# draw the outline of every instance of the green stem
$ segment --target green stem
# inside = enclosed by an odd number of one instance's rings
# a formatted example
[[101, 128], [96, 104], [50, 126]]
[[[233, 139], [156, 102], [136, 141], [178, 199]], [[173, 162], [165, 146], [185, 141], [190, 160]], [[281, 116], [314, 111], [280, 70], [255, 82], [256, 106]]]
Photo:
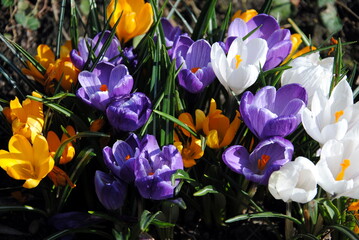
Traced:
[[[287, 219], [285, 221], [285, 239], [288, 240], [292, 239], [293, 235], [293, 222], [291, 220]], [[291, 217], [292, 202], [290, 201], [286, 203], [286, 215], [290, 217]]]

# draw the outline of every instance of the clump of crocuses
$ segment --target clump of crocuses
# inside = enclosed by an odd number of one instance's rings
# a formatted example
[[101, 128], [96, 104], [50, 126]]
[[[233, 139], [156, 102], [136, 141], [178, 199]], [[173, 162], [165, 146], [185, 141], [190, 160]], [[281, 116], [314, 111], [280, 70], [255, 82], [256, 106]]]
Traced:
[[132, 77], [129, 73], [126, 66], [121, 64], [116, 66], [110, 63], [102, 62], [97, 65], [93, 72], [84, 71], [79, 74], [79, 81], [82, 87], [78, 89], [77, 94], [84, 102], [102, 111], [105, 111], [110, 123], [116, 131], [134, 131], [141, 127], [148, 119], [152, 111], [152, 105], [150, 100], [145, 94], [138, 92], [131, 94], [134, 81]]
[[103, 150], [104, 161], [111, 173], [105, 173], [101, 171], [96, 172], [95, 180], [96, 192], [101, 203], [109, 210], [116, 210], [122, 206], [126, 195], [128, 184], [134, 184], [137, 188], [139, 193], [143, 198], [155, 200], [161, 200], [174, 197], [174, 190], [179, 182], [171, 183], [171, 177], [176, 171], [183, 168], [182, 156], [174, 145], [167, 145], [160, 148], [154, 135], [146, 135], [140, 140], [135, 134], [131, 134], [125, 141], [119, 140], [114, 143], [113, 147], [105, 147]]

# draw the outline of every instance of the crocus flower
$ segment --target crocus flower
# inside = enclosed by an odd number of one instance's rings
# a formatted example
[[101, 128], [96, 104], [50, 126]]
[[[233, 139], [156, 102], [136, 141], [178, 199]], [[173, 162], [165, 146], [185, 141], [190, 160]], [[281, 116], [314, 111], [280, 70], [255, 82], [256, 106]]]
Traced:
[[126, 66], [121, 64], [117, 66], [115, 66], [109, 63], [103, 62], [97, 65], [93, 72], [86, 71], [82, 71], [79, 75], [79, 81], [82, 87], [78, 89], [77, 96], [81, 98], [84, 102], [104, 112], [112, 98], [121, 96], [130, 93], [132, 89], [133, 85], [133, 78], [129, 74]]
[[219, 43], [214, 43], [211, 50], [211, 61], [213, 70], [219, 81], [227, 90], [231, 90], [237, 95], [241, 93], [255, 82], [259, 74], [260, 67], [263, 66], [266, 60], [266, 56], [268, 51], [268, 47], [265, 40], [258, 38], [245, 42], [240, 38], [236, 38], [231, 45], [227, 57]]
[[161, 200], [170, 198], [174, 196], [174, 189], [180, 183], [176, 180], [174, 185], [171, 184], [171, 176], [179, 169], [183, 169], [183, 164], [181, 155], [175, 146], [171, 145], [163, 146], [162, 151], [158, 146], [156, 139], [153, 135], [145, 135], [141, 142], [141, 151], [140, 155], [137, 159], [135, 166], [135, 184], [138, 189], [141, 196], [147, 199]]
[[46, 69], [46, 73], [44, 75], [40, 73], [32, 63], [27, 62], [28, 67], [21, 70], [26, 75], [32, 78], [42, 84], [47, 92], [52, 92], [54, 88], [53, 80], [60, 82], [61, 80], [61, 87], [69, 91], [77, 82], [77, 78], [79, 71], [73, 64], [70, 59], [69, 55], [71, 47], [71, 42], [67, 41], [61, 48], [60, 53], [60, 58], [55, 60], [55, 55], [48, 45], [42, 44], [38, 46], [37, 50], [37, 54], [34, 58]]
[[50, 154], [47, 141], [44, 137], [40, 135], [36, 135], [33, 140], [31, 145], [28, 139], [21, 135], [15, 133], [10, 139], [8, 147], [10, 151], [0, 150], [0, 167], [4, 169], [10, 177], [20, 180], [26, 180], [22, 187], [29, 188], [33, 188], [37, 186], [44, 177], [53, 169], [54, 165], [54, 161]]
[[339, 82], [332, 92], [330, 97], [328, 98], [324, 96], [322, 91], [316, 91], [314, 94], [311, 106], [311, 111], [307, 108], [304, 109], [302, 115], [302, 120], [303, 126], [307, 133], [321, 145], [331, 139], [342, 140], [345, 134], [349, 131], [359, 122], [359, 103], [353, 104], [353, 93], [348, 82], [344, 79]]
[[228, 35], [229, 39], [235, 37], [243, 38], [252, 31], [258, 27], [260, 28], [250, 35], [248, 39], [254, 39], [259, 38], [264, 39], [267, 43], [269, 49], [266, 56], [266, 60], [264, 65], [261, 65], [264, 71], [269, 70], [277, 66], [287, 57], [290, 52], [292, 45], [290, 38], [290, 31], [287, 29], [281, 29], [276, 19], [270, 15], [264, 14], [260, 14], [250, 19], [247, 23], [239, 18], [234, 19], [230, 25], [228, 29]]
[[240, 10], [237, 11], [232, 17], [231, 21], [234, 21], [234, 19], [239, 18], [246, 22], [247, 22], [255, 16], [259, 14], [258, 13], [255, 9], [249, 9], [245, 11], [244, 12]]
[[300, 44], [301, 46], [302, 40], [301, 35], [297, 33], [295, 33], [290, 36], [290, 39], [292, 43], [292, 47], [290, 52], [288, 56], [282, 61], [281, 65], [285, 64], [286, 63], [291, 59], [294, 59], [308, 52], [316, 50], [316, 47], [312, 46], [307, 46], [299, 50], [298, 51]]
[[173, 27], [171, 23], [165, 18], [161, 18], [161, 22], [165, 38], [165, 43], [167, 48], [169, 48], [168, 50], [168, 54], [171, 59], [173, 55], [174, 46], [176, 45], [176, 44], [178, 40], [181, 35], [187, 36], [187, 34], [182, 33], [181, 29], [177, 26], [178, 27]]
[[283, 165], [279, 170], [272, 173], [269, 179], [268, 186], [269, 191], [275, 199], [281, 199], [285, 202], [292, 201], [302, 203], [306, 203], [312, 200], [316, 196], [317, 190], [317, 182], [318, 174], [315, 165], [311, 161], [306, 158], [302, 157], [298, 157], [293, 161], [289, 162]]
[[318, 183], [325, 191], [336, 197], [344, 196], [356, 199], [359, 199], [359, 145], [358, 136], [355, 138], [346, 138], [340, 141], [333, 139], [330, 140], [323, 145], [321, 152], [320, 159], [316, 165], [318, 173], [319, 171]]
[[128, 183], [133, 182], [135, 178], [134, 171], [135, 158], [138, 156], [139, 144], [139, 140], [135, 134], [131, 134], [125, 141], [118, 140], [114, 143], [112, 148], [107, 146], [103, 150], [103, 155], [104, 161], [106, 165], [116, 177]]
[[294, 131], [301, 122], [301, 113], [307, 102], [307, 97], [305, 89], [298, 84], [291, 84], [280, 88], [277, 90], [271, 86], [267, 86], [261, 89], [254, 95], [248, 91], [243, 94], [239, 108], [240, 110], [241, 116], [244, 122], [254, 135], [255, 134], [260, 139], [264, 139], [273, 136], [278, 136], [285, 137]]
[[268, 179], [273, 172], [279, 170], [281, 166], [282, 166], [291, 160], [294, 148], [291, 142], [281, 137], [273, 137], [262, 141], [257, 145], [250, 155], [245, 147], [237, 145], [232, 146], [226, 149], [222, 156], [222, 159], [227, 166], [234, 172], [244, 175], [246, 179], [263, 185], [268, 184]]
[[[51, 131], [48, 132], [47, 136], [47, 140], [49, 145], [49, 149], [52, 156], [53, 158], [60, 145], [63, 143], [68, 139], [68, 135], [71, 137], [76, 135], [75, 131], [73, 127], [69, 125], [69, 126], [66, 127], [67, 134], [63, 133], [61, 139], [61, 141], [55, 132]], [[70, 141], [65, 147], [59, 161], [60, 164], [65, 164], [71, 161], [73, 158], [75, 154], [75, 148], [74, 148], [72, 143]]]
[[117, 131], [134, 131], [143, 126], [150, 116], [152, 112], [152, 106], [151, 102], [147, 96], [143, 93], [139, 92], [134, 92], [136, 93], [129, 94], [114, 98], [108, 106], [106, 110], [106, 114], [109, 122]]
[[[21, 104], [16, 96], [15, 99], [10, 101], [10, 107], [7, 113], [7, 118], [11, 121], [12, 125], [12, 130], [14, 134], [20, 134], [28, 138], [34, 140], [35, 136], [42, 133], [43, 124], [44, 124], [43, 106], [42, 102], [35, 101], [27, 98]], [[36, 97], [41, 98], [41, 95], [33, 91], [32, 96]]]
[[120, 41], [125, 43], [134, 37], [144, 34], [148, 31], [153, 21], [153, 11], [150, 3], [147, 3], [143, 0], [111, 0], [107, 8], [107, 18], [111, 17], [109, 24], [112, 28], [120, 17], [121, 18], [116, 28], [116, 34]]
[[[107, 30], [103, 33], [101, 32], [96, 35], [93, 39], [89, 38], [83, 38], [79, 40], [78, 46], [78, 50], [74, 49], [71, 51], [70, 56], [71, 60], [78, 69], [82, 70], [89, 57], [98, 57], [100, 52], [108, 38], [111, 36], [111, 32]], [[101, 57], [100, 62], [109, 62], [115, 64], [119, 57], [120, 53], [119, 49], [121, 46], [119, 40], [114, 36], [112, 40], [109, 45], [108, 49], [105, 51]], [[90, 61], [88, 66], [92, 66], [92, 61]], [[91, 49], [93, 56], [91, 56], [89, 48]], [[101, 38], [102, 34], [104, 36]]]
[[288, 66], [293, 67], [284, 71], [281, 78], [281, 85], [283, 86], [287, 84], [296, 83], [300, 84], [306, 89], [308, 96], [309, 103], [311, 103], [313, 96], [315, 91], [320, 90], [324, 96], [329, 96], [330, 87], [333, 74], [333, 66], [334, 58], [332, 57], [326, 58], [320, 61], [319, 51], [302, 57], [295, 58]]
[[111, 175], [98, 170], [97, 170], [95, 174], [95, 190], [98, 198], [101, 203], [106, 209], [111, 210], [117, 210], [122, 207], [127, 193], [127, 184], [121, 180], [116, 178]]
[[197, 93], [201, 92], [215, 79], [215, 75], [212, 68], [210, 64], [211, 60], [210, 56], [211, 48], [210, 44], [205, 40], [202, 39], [195, 42], [188, 47], [188, 49], [179, 48], [177, 47], [174, 51], [174, 55], [176, 58], [176, 62], [177, 68], [182, 67], [178, 75], [179, 85], [186, 89], [188, 91], [192, 93]]

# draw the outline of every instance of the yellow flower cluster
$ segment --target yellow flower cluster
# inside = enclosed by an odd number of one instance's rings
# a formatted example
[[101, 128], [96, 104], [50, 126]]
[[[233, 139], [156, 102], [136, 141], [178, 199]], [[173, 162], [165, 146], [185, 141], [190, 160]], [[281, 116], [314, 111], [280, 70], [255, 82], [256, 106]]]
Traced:
[[[55, 163], [53, 157], [61, 143], [67, 139], [67, 136], [63, 136], [61, 142], [55, 133], [51, 131], [48, 134], [48, 140], [42, 134], [44, 122], [43, 106], [42, 102], [35, 101], [28, 98], [24, 100], [21, 104], [17, 97], [10, 102], [10, 107], [3, 110], [5, 116], [12, 126], [13, 135], [10, 139], [8, 145], [8, 151], [4, 150], [0, 150], [0, 167], [5, 170], [10, 177], [19, 180], [26, 180], [22, 187], [29, 188], [35, 188], [45, 176], [52, 172], [51, 177], [56, 186], [56, 176], [63, 176], [65, 173], [58, 170], [52, 173]], [[70, 162], [75, 154], [75, 150], [71, 143], [68, 143], [60, 159], [60, 164]], [[75, 135], [75, 130], [70, 125], [66, 129], [70, 136]], [[41, 98], [40, 94], [33, 92], [31, 96]], [[73, 186], [72, 182], [68, 179], [67, 183]], [[62, 174], [55, 174], [60, 172]]]

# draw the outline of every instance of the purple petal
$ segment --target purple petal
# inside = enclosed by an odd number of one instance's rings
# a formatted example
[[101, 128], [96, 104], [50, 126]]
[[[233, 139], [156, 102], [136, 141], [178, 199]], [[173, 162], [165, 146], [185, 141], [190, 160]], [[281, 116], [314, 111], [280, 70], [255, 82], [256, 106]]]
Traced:
[[289, 102], [294, 99], [298, 99], [302, 100], [305, 104], [306, 106], [307, 102], [307, 94], [305, 88], [304, 88], [299, 84], [287, 84], [278, 89], [276, 96], [275, 105], [273, 111], [277, 113], [278, 114], [280, 114]]
[[99, 78], [92, 72], [86, 71], [82, 71], [78, 76], [78, 80], [82, 87], [86, 93], [89, 96], [96, 93], [96, 92], [100, 90], [101, 82]]
[[94, 94], [89, 96], [90, 97], [89, 101], [90, 100], [93, 106], [102, 111], [105, 111], [106, 109], [106, 108], [110, 102], [111, 99], [110, 99], [107, 91], [99, 91]]
[[[172, 50], [173, 50], [173, 59], [177, 59], [177, 58], [181, 57], [184, 59], [186, 58], [187, 52], [189, 48], [193, 43], [193, 41], [190, 37], [182, 35], [179, 38]], [[178, 68], [179, 68], [182, 63], [183, 62], [176, 62], [177, 69]]]
[[246, 22], [239, 18], [237, 18], [233, 20], [229, 26], [227, 35], [229, 36], [227, 37], [238, 37], [242, 38], [247, 35], [249, 31], [248, 32], [247, 24]]
[[70, 53], [70, 57], [71, 61], [74, 65], [74, 66], [80, 70], [83, 70], [84, 64], [85, 66], [85, 60], [80, 56], [78, 51], [76, 49], [72, 49]]
[[238, 145], [228, 147], [222, 155], [222, 159], [225, 164], [233, 171], [242, 175], [243, 163], [246, 163], [243, 165], [247, 165], [246, 162], [248, 162], [249, 158], [249, 154], [247, 150], [247, 149], [242, 146]]
[[285, 116], [272, 119], [271, 119], [266, 123], [264, 127], [261, 135], [261, 139], [269, 138], [270, 137], [275, 136], [279, 136], [284, 137], [290, 134], [297, 128], [298, 124], [298, 119], [297, 117], [292, 115], [293, 116]]
[[197, 76], [188, 69], [183, 69], [179, 72], [178, 77], [179, 81], [179, 85], [184, 88], [189, 92], [193, 93], [197, 93], [201, 92], [204, 88], [204, 87], [203, 83], [199, 80]]
[[211, 47], [209, 43], [205, 40], [201, 39], [193, 43], [189, 48], [185, 58], [186, 64], [188, 69], [196, 68], [200, 68], [207, 67], [209, 62], [211, 61], [210, 57]]
[[93, 106], [89, 98], [89, 97], [85, 91], [85, 89], [81, 87], [81, 88], [78, 89], [76, 93], [77, 97], [78, 97], [87, 104], [91, 106]]
[[123, 164], [124, 163], [120, 161], [116, 161], [116, 160], [113, 153], [111, 148], [107, 146], [102, 150], [102, 151], [104, 162], [107, 167], [115, 176], [119, 177], [120, 170]]
[[[105, 84], [105, 85], [109, 86], [110, 75], [112, 70], [114, 69], [114, 65], [108, 62], [102, 62], [98, 64], [93, 71], [93, 72], [99, 79], [101, 83], [101, 85]], [[98, 91], [100, 90], [99, 88]]]
[[117, 210], [122, 207], [123, 204], [127, 193], [127, 184], [121, 181], [114, 178], [110, 175], [100, 171], [96, 171], [95, 176], [95, 187], [96, 193], [100, 201], [105, 208], [109, 210]]
[[[78, 45], [78, 50], [81, 57], [83, 58], [84, 62], [86, 62], [87, 61], [89, 52], [86, 41], [83, 37], [79, 42]], [[87, 40], [91, 47], [91, 44], [92, 40], [88, 38], [88, 40]]]
[[109, 83], [109, 89], [111, 98], [112, 97], [114, 97], [130, 93], [133, 87], [133, 83], [134, 83], [133, 79], [131, 75], [129, 75], [127, 68], [125, 65], [119, 64], [121, 65], [116, 66], [111, 72]]
[[259, 29], [254, 32], [248, 39], [261, 38], [268, 40], [272, 33], [280, 28], [276, 19], [273, 17], [269, 15], [265, 14], [258, 14], [258, 15], [254, 17], [247, 22], [248, 32], [250, 32], [259, 26], [262, 25]]

